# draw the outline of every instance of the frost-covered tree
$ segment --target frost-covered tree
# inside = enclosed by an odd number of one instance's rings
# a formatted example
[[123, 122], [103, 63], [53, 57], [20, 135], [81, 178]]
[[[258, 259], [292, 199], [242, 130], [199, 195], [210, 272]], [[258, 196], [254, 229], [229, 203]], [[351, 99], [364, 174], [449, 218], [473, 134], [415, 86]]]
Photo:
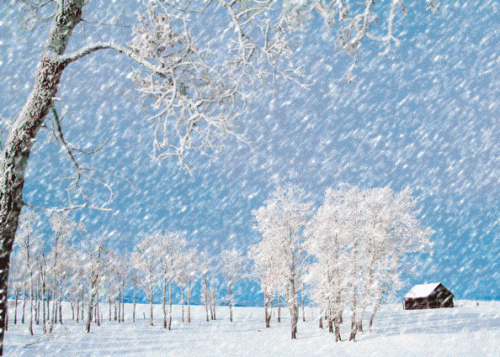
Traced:
[[158, 280], [160, 272], [159, 269], [159, 258], [158, 249], [159, 243], [156, 235], [146, 235], [141, 242], [135, 246], [135, 251], [133, 254], [133, 262], [140, 275], [139, 281], [144, 292], [149, 299], [150, 305], [150, 325], [154, 325], [153, 300], [154, 292], [158, 284]]
[[137, 296], [138, 290], [140, 286], [140, 278], [141, 280], [140, 270], [137, 268], [140, 263], [140, 258], [137, 252], [132, 252], [129, 257], [129, 262], [128, 266], [129, 272], [129, 280], [132, 286], [133, 292], [133, 308], [132, 319], [135, 324], [136, 320], [136, 312]]
[[106, 237], [99, 237], [97, 238], [92, 238], [90, 242], [84, 243], [84, 248], [83, 248], [87, 258], [85, 268], [88, 281], [88, 302], [87, 307], [86, 330], [89, 334], [91, 325], [94, 309], [97, 305], [97, 300], [99, 291], [104, 275], [106, 268], [107, 260], [106, 255], [107, 251], [105, 247]]
[[396, 195], [389, 187], [363, 190], [355, 186], [344, 185], [338, 190], [327, 190], [323, 204], [309, 224], [306, 231], [308, 239], [306, 246], [309, 253], [316, 259], [309, 272], [309, 278], [312, 283], [315, 297], [322, 309], [322, 313], [328, 317], [330, 332], [335, 332], [336, 341], [340, 340], [340, 324], [342, 320], [342, 311], [347, 307], [351, 307], [351, 331], [350, 340], [354, 340], [358, 331], [363, 331], [362, 321], [370, 305], [376, 311], [383, 296], [397, 288], [402, 267], [403, 257], [409, 253], [426, 252], [430, 247], [429, 237], [433, 232], [428, 228], [422, 227], [415, 215], [415, 202], [410, 189], [405, 189]]
[[[159, 281], [159, 285], [162, 291], [162, 306], [164, 318], [164, 328], [171, 330], [172, 322], [172, 292], [173, 284], [176, 279], [180, 269], [182, 268], [182, 254], [188, 242], [177, 232], [167, 232], [165, 235], [160, 232], [156, 232], [155, 235], [158, 246], [157, 251], [159, 262], [159, 269], [161, 276]], [[168, 298], [169, 302], [168, 319], [167, 318], [166, 302], [167, 294], [167, 286], [168, 288]]]
[[273, 303], [274, 297], [278, 292], [278, 299], [280, 298], [279, 293], [285, 285], [284, 277], [281, 272], [285, 270], [285, 260], [275, 254], [272, 245], [273, 242], [261, 242], [251, 247], [248, 258], [254, 262], [254, 268], [253, 275], [260, 281], [261, 289], [264, 294], [264, 304], [265, 322], [266, 328], [270, 328], [270, 323], [272, 315]]
[[375, 305], [383, 294], [381, 290], [387, 290], [391, 287], [397, 287], [402, 262], [405, 255], [412, 253], [422, 253], [429, 252], [431, 247], [430, 237], [434, 232], [429, 228], [420, 226], [420, 222], [416, 217], [415, 207], [416, 201], [410, 189], [405, 189], [396, 195], [389, 187], [372, 189], [365, 192], [363, 208], [364, 214], [362, 228], [365, 232], [360, 255], [362, 258], [360, 268], [362, 277], [358, 288], [359, 300], [359, 308], [357, 314], [357, 319], [351, 333], [350, 339], [354, 340], [358, 331], [363, 331], [362, 320], [370, 304]]
[[84, 231], [86, 227], [81, 223], [77, 223], [68, 215], [68, 211], [61, 214], [52, 213], [49, 220], [53, 234], [53, 243], [52, 248], [48, 257], [49, 261], [50, 270], [49, 270], [52, 283], [51, 286], [51, 292], [53, 304], [52, 318], [50, 321], [50, 333], [54, 325], [57, 321], [58, 311], [59, 313], [59, 321], [62, 322], [61, 306], [65, 274], [65, 269], [69, 263], [68, 260], [73, 258], [69, 256], [71, 253], [71, 249], [68, 245], [68, 240], [72, 235], [74, 231]]
[[191, 323], [191, 300], [194, 283], [196, 279], [196, 275], [199, 270], [199, 263], [198, 248], [194, 247], [182, 253], [179, 259], [179, 267], [178, 274], [176, 274], [176, 283], [181, 290], [182, 322], [185, 322], [185, 317], [184, 306], [187, 299], [187, 322]]
[[244, 276], [246, 268], [246, 261], [244, 256], [242, 256], [241, 252], [235, 249], [231, 250], [223, 250], [221, 253], [222, 266], [222, 270], [226, 284], [227, 293], [227, 297], [230, 313], [230, 322], [233, 322], [234, 291], [234, 284], [238, 281]]
[[29, 288], [30, 312], [29, 333], [33, 336], [34, 307], [35, 281], [37, 274], [35, 267], [35, 256], [38, 254], [36, 250], [36, 236], [41, 233], [35, 229], [40, 220], [40, 216], [32, 210], [25, 210], [21, 216], [19, 229], [16, 236], [16, 243], [19, 247], [19, 255], [23, 258], [19, 268], [23, 267], [26, 269]]
[[261, 254], [268, 254], [279, 263], [273, 266], [282, 270], [275, 273], [282, 275], [285, 286], [287, 305], [290, 311], [291, 321], [291, 339], [297, 339], [297, 326], [299, 314], [299, 290], [305, 267], [303, 263], [305, 258], [303, 230], [311, 213], [312, 202], [304, 202], [303, 192], [292, 185], [284, 187], [278, 187], [269, 200], [265, 200], [265, 206], [253, 211], [257, 223], [255, 227], [262, 235], [263, 239], [257, 252]]
[[315, 257], [315, 261], [310, 268], [308, 278], [311, 283], [314, 297], [320, 307], [320, 321], [327, 316], [329, 331], [335, 334], [335, 340], [340, 341], [340, 325], [342, 321], [342, 313], [346, 305], [346, 295], [350, 279], [347, 268], [351, 265], [349, 255], [346, 248], [349, 240], [351, 239], [352, 233], [345, 224], [349, 221], [349, 211], [343, 207], [345, 190], [334, 191], [330, 189], [326, 192], [323, 204], [309, 223], [306, 232], [307, 239], [306, 248], [311, 256]]
[[214, 263], [214, 258], [209, 255], [206, 251], [205, 251], [200, 254], [200, 266], [199, 270], [201, 274], [202, 292], [202, 301], [205, 307], [206, 313], [206, 321], [208, 322], [211, 320], [216, 320], [216, 309], [218, 301], [218, 282], [217, 275], [219, 271], [219, 267]]
[[[394, 34], [393, 23], [398, 9], [406, 11], [402, 0], [391, 0], [389, 6], [383, 7], [372, 0], [356, 1], [240, 0], [197, 1], [187, 0], [173, 1], [165, 0], [147, 1], [148, 7], [133, 29], [134, 40], [126, 46], [112, 42], [92, 42], [92, 34], [88, 34], [89, 44], [70, 53], [65, 53], [75, 29], [81, 25], [89, 0], [12, 0], [12, 4], [50, 20], [51, 24], [38, 64], [31, 93], [10, 127], [7, 138], [3, 145], [0, 167], [0, 265], [2, 269], [0, 276], [0, 355], [2, 353], [10, 256], [21, 210], [24, 205], [23, 192], [26, 169], [32, 148], [48, 114], [52, 111], [54, 122], [52, 131], [76, 170], [69, 183], [68, 194], [70, 208], [85, 207], [107, 209], [113, 194], [110, 185], [96, 177], [98, 170], [80, 165], [75, 154], [77, 150], [65, 140], [61, 124], [54, 103], [64, 71], [71, 64], [98, 51], [111, 50], [129, 57], [140, 67], [132, 78], [139, 91], [152, 98], [156, 112], [151, 119], [157, 121], [152, 150], [157, 158], [177, 157], [181, 166], [185, 167], [184, 158], [187, 150], [198, 149], [204, 152], [220, 146], [225, 135], [236, 135], [233, 119], [233, 107], [246, 98], [247, 89], [258, 83], [268, 82], [279, 77], [296, 79], [299, 74], [291, 59], [293, 46], [290, 34], [299, 29], [307, 29], [307, 19], [314, 14], [324, 18], [326, 36], [336, 26], [338, 30], [335, 41], [338, 46], [354, 57], [355, 64], [362, 42], [367, 38], [380, 42], [388, 50], [393, 42], [398, 42]], [[194, 39], [190, 27], [189, 16], [213, 16], [214, 6], [226, 11], [225, 23], [220, 23], [226, 30], [220, 38], [229, 52], [213, 51], [200, 39]], [[108, 198], [99, 203], [84, 192], [84, 182], [98, 182], [108, 190]], [[386, 16], [386, 34], [381, 36], [372, 30], [380, 21], [375, 12], [379, 8]], [[437, 10], [437, 0], [425, 0], [430, 10]]]

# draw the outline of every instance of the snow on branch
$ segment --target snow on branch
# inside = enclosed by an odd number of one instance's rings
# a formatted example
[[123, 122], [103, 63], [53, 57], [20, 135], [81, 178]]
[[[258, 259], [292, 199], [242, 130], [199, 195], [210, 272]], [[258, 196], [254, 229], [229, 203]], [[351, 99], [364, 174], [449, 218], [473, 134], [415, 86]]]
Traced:
[[[336, 50], [343, 49], [355, 59], [348, 71], [348, 81], [354, 81], [353, 70], [356, 64], [361, 45], [365, 37], [383, 44], [385, 48], [381, 55], [389, 54], [392, 42], [399, 46], [399, 41], [394, 34], [394, 21], [397, 9], [401, 9], [402, 14], [406, 14], [407, 9], [402, 0], [390, 0], [390, 7], [386, 6], [383, 1], [367, 0], [360, 1], [340, 0], [319, 0], [285, 0], [283, 4], [284, 12], [288, 22], [296, 26], [303, 25], [305, 21], [317, 14], [324, 19], [325, 31], [324, 37], [327, 38], [335, 24], [339, 25], [336, 38]], [[381, 14], [388, 12], [386, 19], [386, 34], [382, 36], [376, 35], [372, 33], [374, 26], [379, 24], [381, 18], [374, 11], [378, 9]], [[427, 4], [426, 10], [435, 13], [439, 12], [439, 0], [424, 0]]]
[[[394, 20], [398, 9], [405, 13], [406, 9], [402, 0], [391, 0], [389, 6], [381, 5], [372, 0], [364, 0], [356, 3], [346, 0], [329, 1], [325, 0], [224, 0], [197, 2], [189, 0], [149, 0], [146, 13], [138, 16], [138, 24], [132, 28], [134, 38], [126, 47], [110, 42], [101, 42], [87, 46], [73, 53], [58, 57], [62, 64], [67, 65], [96, 51], [104, 49], [112, 49], [127, 56], [141, 66], [130, 76], [136, 87], [155, 112], [149, 119], [154, 125], [152, 157], [158, 160], [177, 158], [179, 166], [191, 172], [185, 160], [190, 151], [198, 151], [205, 156], [224, 147], [224, 140], [229, 136], [244, 141], [244, 137], [239, 133], [234, 114], [248, 103], [249, 93], [257, 87], [268, 86], [278, 79], [290, 80], [302, 84], [302, 72], [293, 62], [293, 32], [307, 29], [306, 22], [313, 16], [319, 15], [324, 20], [326, 36], [337, 23], [336, 50], [342, 48], [355, 59], [348, 71], [348, 81], [354, 81], [353, 71], [356, 65], [362, 42], [367, 38], [382, 43], [386, 49], [380, 54], [388, 54], [392, 41], [398, 45], [399, 41], [394, 34]], [[201, 47], [193, 37], [191, 31], [191, 17], [210, 16], [207, 9], [215, 4], [222, 11], [227, 22], [220, 38], [229, 51], [222, 55], [208, 45]], [[374, 33], [372, 27], [380, 21], [374, 10], [386, 12], [387, 32], [382, 36]], [[429, 10], [438, 11], [437, 0], [426, 0]]]

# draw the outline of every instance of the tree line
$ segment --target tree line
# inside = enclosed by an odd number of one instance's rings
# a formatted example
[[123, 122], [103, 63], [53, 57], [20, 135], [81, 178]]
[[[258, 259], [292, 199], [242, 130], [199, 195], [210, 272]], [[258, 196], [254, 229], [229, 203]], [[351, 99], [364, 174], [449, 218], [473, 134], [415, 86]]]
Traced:
[[319, 309], [319, 327], [324, 328], [324, 321], [337, 341], [341, 340], [340, 330], [344, 311], [350, 311], [351, 329], [349, 340], [355, 340], [357, 333], [363, 331], [363, 318], [371, 310], [369, 329], [384, 297], [396, 293], [402, 286], [401, 276], [403, 271], [413, 269], [406, 258], [410, 254], [431, 252], [432, 229], [421, 226], [415, 211], [416, 201], [410, 189], [395, 193], [390, 187], [367, 189], [345, 185], [336, 190], [328, 188], [321, 206], [315, 210], [312, 202], [306, 202], [304, 192], [292, 184], [276, 189], [262, 207], [252, 212], [255, 218], [255, 228], [262, 236], [262, 241], [250, 247], [246, 256], [238, 250], [224, 250], [217, 256], [211, 256], [196, 246], [190, 246], [182, 233], [159, 231], [145, 235], [130, 253], [119, 253], [109, 248], [105, 237], [75, 240], [71, 238], [74, 232], [85, 232], [85, 227], [75, 222], [67, 213], [52, 213], [49, 219], [52, 234], [43, 234], [39, 228], [40, 215], [27, 209], [21, 217], [12, 263], [10, 293], [14, 301], [14, 311], [9, 313], [17, 324], [19, 307], [22, 311], [21, 323], [28, 319], [29, 333], [33, 335], [33, 323], [41, 324], [44, 333], [51, 333], [56, 322], [62, 324], [62, 302], [67, 301], [71, 307], [73, 320], [85, 322], [86, 331], [90, 332], [92, 322], [100, 325], [106, 303], [108, 307], [108, 318], [125, 322], [124, 305], [126, 291], [133, 296], [132, 321], [136, 321], [137, 294], [141, 291], [150, 305], [149, 324], [154, 325], [154, 298], [160, 291], [164, 329], [172, 329], [172, 310], [174, 285], [180, 292], [177, 303], [181, 305], [181, 321], [191, 323], [191, 308], [193, 288], [198, 283], [201, 291], [201, 302], [205, 307], [206, 321], [215, 320], [222, 285], [225, 289], [230, 321], [233, 322], [234, 284], [249, 277], [259, 282], [264, 298], [264, 319], [266, 327], [270, 327], [274, 301], [278, 302], [278, 322], [281, 322], [281, 302], [289, 308], [291, 322], [291, 338], [296, 340], [300, 306], [305, 322], [305, 296]]
[[193, 288], [197, 282], [201, 285], [201, 302], [205, 305], [207, 321], [216, 320], [216, 308], [220, 299], [220, 279], [223, 279], [228, 292], [226, 297], [230, 310], [230, 319], [233, 320], [234, 296], [233, 291], [234, 283], [241, 278], [244, 271], [245, 260], [238, 250], [223, 250], [219, 257], [212, 257], [195, 246], [190, 247], [184, 236], [176, 232], [146, 234], [130, 253], [120, 253], [110, 248], [106, 237], [74, 239], [74, 232], [86, 232], [82, 223], [78, 224], [66, 213], [52, 213], [49, 218], [51, 233], [46, 235], [40, 228], [41, 216], [31, 210], [25, 210], [21, 217], [14, 252], [11, 257], [11, 268], [9, 293], [14, 302], [9, 315], [13, 323], [27, 323], [29, 332], [32, 336], [34, 323], [41, 326], [44, 333], [51, 333], [55, 324], [63, 324], [62, 303], [67, 302], [71, 308], [72, 318], [77, 322], [84, 322], [86, 331], [90, 332], [92, 322], [100, 326], [107, 305], [109, 320], [113, 319], [121, 323], [125, 321], [125, 296], [131, 294], [133, 306], [132, 321], [136, 322], [136, 307], [138, 294], [142, 292], [150, 305], [149, 324], [154, 325], [153, 305], [158, 291], [160, 290], [164, 329], [172, 329], [173, 286], [180, 290], [180, 298], [178, 302], [182, 307], [182, 322], [191, 323], [191, 308]]

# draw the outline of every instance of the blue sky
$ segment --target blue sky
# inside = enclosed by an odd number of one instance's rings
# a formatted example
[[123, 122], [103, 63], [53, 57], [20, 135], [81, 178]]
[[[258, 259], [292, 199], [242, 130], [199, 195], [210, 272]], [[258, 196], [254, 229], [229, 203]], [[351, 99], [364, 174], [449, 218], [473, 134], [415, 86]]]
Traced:
[[[499, 234], [500, 184], [500, 4], [496, 1], [449, 1], [438, 16], [426, 12], [423, 0], [409, 4], [409, 15], [398, 18], [395, 29], [402, 44], [385, 57], [376, 55], [382, 49], [373, 43], [365, 43], [355, 71], [356, 82], [348, 85], [345, 73], [352, 59], [340, 52], [335, 52], [332, 38], [323, 41], [321, 28], [315, 23], [307, 33], [299, 37], [295, 60], [304, 67], [309, 91], [289, 83], [254, 94], [252, 106], [241, 115], [240, 126], [251, 145], [229, 139], [225, 150], [208, 158], [192, 153], [188, 157], [194, 177], [178, 170], [175, 161], [154, 162], [150, 161], [152, 129], [145, 119], [151, 112], [139, 100], [126, 76], [133, 68], [132, 62], [111, 52], [98, 53], [71, 65], [65, 72], [58, 95], [68, 112], [63, 124], [68, 140], [83, 146], [94, 146], [108, 138], [108, 145], [88, 162], [97, 167], [113, 171], [129, 178], [134, 188], [119, 180], [114, 181], [115, 199], [110, 213], [79, 211], [72, 214], [87, 225], [89, 236], [114, 232], [112, 246], [129, 251], [143, 234], [159, 230], [183, 230], [189, 241], [216, 252], [233, 247], [244, 249], [260, 240], [250, 212], [262, 205], [276, 185], [291, 182], [301, 186], [318, 205], [326, 188], [345, 182], [367, 188], [390, 185], [396, 191], [409, 185], [418, 194], [421, 223], [434, 229], [434, 255], [427, 257], [421, 275], [408, 278], [408, 283], [443, 282], [458, 298], [479, 299], [500, 299], [500, 239]], [[0, 115], [14, 119], [30, 90], [36, 65], [47, 29], [46, 23], [29, 30], [19, 25], [23, 16], [12, 12], [2, 2], [0, 14]], [[40, 205], [58, 205], [64, 198], [55, 179], [71, 173], [71, 167], [56, 145], [41, 133], [30, 160], [28, 176], [24, 193], [29, 203]], [[69, 47], [77, 48], [82, 44], [101, 39], [127, 43], [130, 39], [129, 29], [95, 25], [88, 22], [76, 32]], [[104, 9], [103, 2], [93, 2], [88, 10], [89, 21]], [[132, 6], [117, 19], [122, 23], [134, 21]], [[103, 17], [111, 19], [121, 5], [115, 4]], [[249, 290], [245, 299], [253, 300], [255, 290]]]

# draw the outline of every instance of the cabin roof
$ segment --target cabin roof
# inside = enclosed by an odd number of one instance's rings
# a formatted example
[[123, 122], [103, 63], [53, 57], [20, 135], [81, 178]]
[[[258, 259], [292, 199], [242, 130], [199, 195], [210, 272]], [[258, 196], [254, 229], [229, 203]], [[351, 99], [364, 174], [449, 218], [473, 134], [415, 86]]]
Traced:
[[406, 298], [424, 298], [429, 296], [441, 283], [433, 283], [429, 284], [424, 284], [416, 285], [403, 297]]

